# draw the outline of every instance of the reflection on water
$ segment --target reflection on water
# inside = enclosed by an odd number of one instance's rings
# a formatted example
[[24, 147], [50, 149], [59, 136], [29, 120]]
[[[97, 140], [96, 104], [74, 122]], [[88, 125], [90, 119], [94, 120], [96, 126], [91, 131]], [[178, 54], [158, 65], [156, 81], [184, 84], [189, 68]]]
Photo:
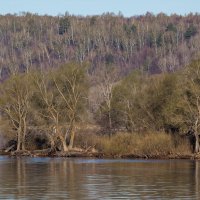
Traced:
[[39, 199], [51, 200], [68, 199], [153, 199], [200, 199], [199, 184], [199, 173], [200, 166], [198, 161], [180, 160], [168, 160], [164, 161], [152, 160], [118, 160], [78, 159], [56, 158], [16, 158], [0, 157], [0, 199], [18, 199], [22, 200]]

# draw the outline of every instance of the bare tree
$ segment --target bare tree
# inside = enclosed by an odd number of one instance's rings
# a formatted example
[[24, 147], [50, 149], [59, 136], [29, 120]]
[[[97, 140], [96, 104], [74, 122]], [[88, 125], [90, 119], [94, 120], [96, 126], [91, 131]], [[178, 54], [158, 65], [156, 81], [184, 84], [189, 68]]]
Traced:
[[1, 95], [0, 104], [0, 108], [2, 112], [2, 117], [5, 117], [9, 122], [9, 123], [13, 130], [16, 130], [17, 134], [17, 151], [24, 150], [25, 150], [25, 138], [27, 131], [27, 127], [28, 119], [27, 119], [30, 108], [30, 99], [32, 95], [31, 84], [29, 80], [29, 76], [27, 75], [13, 75], [13, 76], [2, 84], [0, 90]]
[[87, 84], [84, 65], [81, 67], [76, 64], [72, 63], [71, 64], [63, 65], [57, 72], [53, 78], [54, 83], [57, 90], [63, 102], [64, 108], [66, 112], [69, 128], [68, 132], [66, 132], [64, 137], [66, 141], [68, 135], [69, 133], [70, 139], [68, 148], [72, 150], [74, 143], [75, 132], [76, 126], [76, 121], [80, 119], [80, 115], [87, 100]]
[[107, 66], [105, 65], [101, 70], [98, 75], [98, 77], [96, 89], [96, 93], [97, 97], [93, 100], [97, 105], [96, 107], [100, 109], [100, 113], [101, 111], [103, 116], [104, 114], [108, 115], [108, 126], [109, 132], [111, 135], [112, 129], [112, 125], [111, 108], [111, 104], [113, 96], [113, 89], [118, 79], [119, 73], [114, 67], [109, 65]]

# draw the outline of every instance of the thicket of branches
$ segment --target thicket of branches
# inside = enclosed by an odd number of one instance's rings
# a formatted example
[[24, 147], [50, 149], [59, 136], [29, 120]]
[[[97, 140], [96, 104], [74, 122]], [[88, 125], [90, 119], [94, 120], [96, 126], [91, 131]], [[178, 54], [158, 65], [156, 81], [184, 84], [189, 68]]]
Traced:
[[164, 132], [172, 134], [175, 139], [177, 135], [193, 134], [195, 141], [195, 152], [199, 152], [200, 112], [200, 61], [196, 60], [183, 69], [174, 73], [165, 73], [158, 75], [150, 75], [142, 73], [138, 70], [134, 71], [120, 81], [115, 82], [116, 68], [107, 67], [102, 75], [103, 79], [95, 88], [92, 95], [91, 94], [94, 88], [90, 86], [86, 66], [73, 63], [67, 64], [47, 72], [37, 71], [32, 71], [29, 73], [22, 73], [13, 75], [1, 84], [0, 90], [1, 96], [0, 100], [1, 118], [1, 123], [5, 126], [1, 126], [1, 131], [6, 135], [11, 134], [13, 138], [17, 141], [17, 150], [25, 150], [26, 139], [28, 134], [41, 132], [48, 140], [51, 148], [61, 150], [65, 152], [73, 148], [76, 132], [81, 122], [86, 127], [88, 124], [99, 125], [101, 129], [101, 133], [111, 135], [117, 132], [128, 132], [134, 134], [141, 134], [151, 131], [159, 134]]
[[[13, 75], [1, 84], [0, 90], [1, 96], [0, 100], [1, 120], [2, 123], [7, 125], [1, 128], [5, 136], [11, 134], [13, 138], [17, 141], [17, 151], [24, 150], [26, 149], [25, 145], [27, 136], [28, 133], [41, 132], [48, 138], [52, 149], [60, 147], [65, 152], [73, 148], [75, 133], [76, 123], [80, 121], [81, 119], [87, 104], [87, 91], [88, 91], [86, 75], [84, 66], [80, 67], [76, 64], [71, 63], [60, 67], [59, 69], [53, 70], [45, 73], [40, 71], [33, 71], [27, 74], [26, 73]], [[57, 141], [58, 145], [55, 145]]]

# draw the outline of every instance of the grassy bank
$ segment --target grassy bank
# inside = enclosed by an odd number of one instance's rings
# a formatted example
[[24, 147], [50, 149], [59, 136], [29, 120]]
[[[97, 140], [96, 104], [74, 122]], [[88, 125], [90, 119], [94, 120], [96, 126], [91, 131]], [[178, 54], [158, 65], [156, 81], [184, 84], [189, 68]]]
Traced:
[[110, 137], [108, 136], [104, 136], [90, 133], [85, 133], [83, 134], [79, 133], [76, 138], [76, 146], [87, 149], [91, 147], [94, 148], [105, 156], [118, 157], [124, 157], [134, 155], [132, 156], [145, 157], [167, 157], [171, 155], [192, 155], [192, 147], [190, 144], [188, 139], [177, 136], [175, 137], [169, 134], [163, 133], [152, 133], [138, 134], [122, 133], [118, 133]]
[[[26, 148], [28, 152], [22, 152], [23, 155], [40, 156], [58, 156], [81, 157], [90, 157], [113, 158], [156, 158], [160, 159], [175, 158], [196, 158], [193, 152], [193, 148], [188, 138], [177, 135], [173, 135], [162, 132], [133, 133], [117, 133], [111, 136], [98, 134], [93, 130], [88, 130], [80, 129], [77, 133], [75, 139], [74, 150], [70, 151], [65, 154], [59, 151], [54, 151], [52, 152], [49, 148], [49, 143], [48, 139], [39, 135], [35, 134], [27, 138]], [[15, 154], [13, 149], [12, 151], [7, 153], [7, 155], [21, 155], [20, 153]], [[6, 154], [2, 150], [1, 155]]]

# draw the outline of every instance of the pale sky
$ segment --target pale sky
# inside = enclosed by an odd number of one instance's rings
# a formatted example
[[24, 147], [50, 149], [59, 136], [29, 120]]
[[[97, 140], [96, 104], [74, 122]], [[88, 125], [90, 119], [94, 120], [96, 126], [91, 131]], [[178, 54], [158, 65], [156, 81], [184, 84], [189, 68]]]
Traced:
[[200, 13], [200, 0], [0, 0], [0, 14], [4, 15], [9, 13], [14, 14], [14, 13], [18, 14], [23, 11], [26, 12], [37, 13], [42, 15], [46, 14], [50, 15], [54, 15], [63, 14], [67, 11], [71, 14], [80, 15], [94, 15], [101, 14], [107, 12], [114, 12], [116, 15], [120, 10], [124, 16], [129, 16], [145, 14], [147, 11], [151, 12], [155, 14], [163, 12], [169, 15], [175, 13], [184, 15], [191, 12], [196, 13]]

